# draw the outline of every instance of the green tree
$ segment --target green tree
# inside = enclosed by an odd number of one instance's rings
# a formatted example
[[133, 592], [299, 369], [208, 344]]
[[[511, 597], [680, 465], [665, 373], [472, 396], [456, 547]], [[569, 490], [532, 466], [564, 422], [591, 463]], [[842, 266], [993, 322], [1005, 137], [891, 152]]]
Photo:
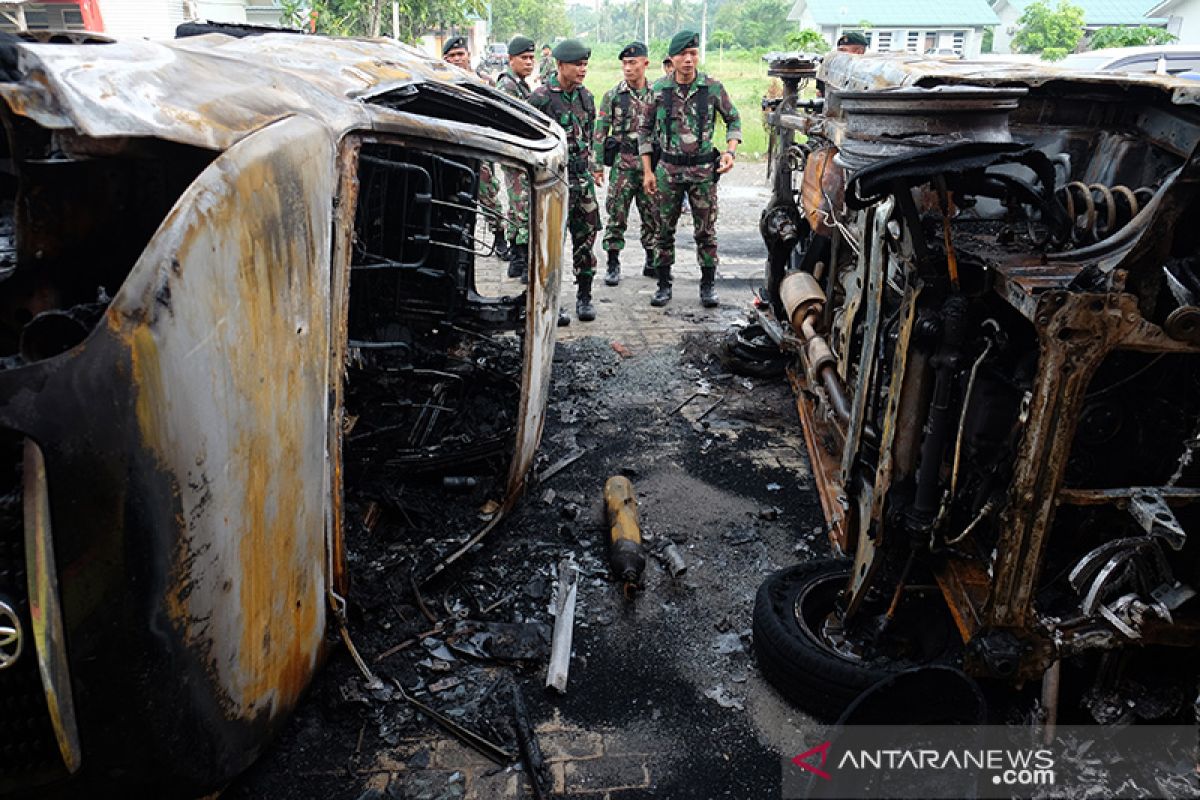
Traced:
[[[308, 4], [316, 18], [316, 32], [329, 35], [350, 36], [377, 36], [391, 33], [391, 4], [385, 0], [312, 0]], [[487, 12], [484, 0], [400, 0], [400, 20], [399, 39], [411, 43], [426, 32], [465, 25], [471, 18]], [[295, 21], [299, 15], [299, 5], [284, 4], [281, 15]], [[303, 26], [307, 27], [307, 20], [299, 20]]]
[[994, 44], [995, 25], [985, 28], [982, 38], [981, 45], [981, 53], [989, 54], [993, 52]]
[[571, 29], [567, 19], [565, 0], [492, 0], [493, 39], [499, 41], [509, 39], [513, 36], [519, 34], [531, 37], [540, 44], [568, 34]]
[[830, 45], [823, 35], [814, 29], [803, 29], [797, 33], [789, 34], [786, 41], [789, 47], [807, 53], [825, 53], [830, 49]]
[[736, 45], [748, 49], [756, 49], [784, 44], [789, 26], [787, 17], [791, 4], [783, 0], [747, 0], [743, 2], [725, 2], [710, 18], [714, 29], [727, 31], [732, 34]]
[[1177, 41], [1177, 37], [1171, 34], [1164, 29], [1150, 26], [1138, 26], [1134, 27], [1106, 27], [1096, 31], [1087, 44], [1090, 50], [1096, 50], [1108, 48], [1159, 45], [1166, 44]]
[[1064, 57], [1068, 53], [1074, 51], [1083, 35], [1084, 10], [1066, 0], [1059, 0], [1058, 5], [1052, 8], [1046, 0], [1038, 0], [1028, 5], [1018, 21], [1018, 30], [1012, 41], [1014, 49], [1018, 52], [1028, 54], [1042, 53], [1047, 60]]
[[712, 32], [709, 38], [710, 44], [717, 46], [719, 51], [719, 60], [723, 65], [723, 59], [724, 49], [732, 45], [734, 41], [733, 35], [729, 31], [720, 30]]

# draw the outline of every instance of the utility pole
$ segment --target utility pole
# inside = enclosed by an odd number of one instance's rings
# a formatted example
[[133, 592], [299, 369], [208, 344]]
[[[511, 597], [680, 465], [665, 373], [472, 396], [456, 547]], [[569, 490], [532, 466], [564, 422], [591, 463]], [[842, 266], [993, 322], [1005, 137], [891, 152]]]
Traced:
[[643, 0], [644, 24], [644, 32], [643, 36], [644, 42], [648, 47], [650, 43], [649, 22], [649, 15], [648, 11], [649, 5], [649, 0]]
[[702, 4], [702, 25], [700, 41], [700, 61], [703, 66], [706, 60], [707, 34], [707, 16], [708, 4], [707, 0], [701, 0]]

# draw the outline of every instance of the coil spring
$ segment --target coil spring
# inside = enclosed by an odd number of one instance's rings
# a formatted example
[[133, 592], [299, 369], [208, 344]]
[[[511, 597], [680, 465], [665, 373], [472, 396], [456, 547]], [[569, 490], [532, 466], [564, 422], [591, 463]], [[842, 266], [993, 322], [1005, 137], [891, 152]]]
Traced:
[[1058, 189], [1058, 197], [1072, 222], [1071, 239], [1078, 244], [1088, 244], [1098, 242], [1109, 237], [1129, 223], [1154, 195], [1154, 189], [1143, 187], [1133, 190], [1123, 185], [1109, 186], [1097, 183], [1088, 185], [1075, 180]]

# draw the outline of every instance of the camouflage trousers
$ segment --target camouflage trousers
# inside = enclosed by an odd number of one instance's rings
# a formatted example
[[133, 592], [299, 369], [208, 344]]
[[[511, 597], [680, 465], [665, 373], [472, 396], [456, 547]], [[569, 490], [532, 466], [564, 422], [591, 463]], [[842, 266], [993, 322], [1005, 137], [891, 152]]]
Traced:
[[496, 165], [481, 161], [479, 175], [479, 203], [488, 213], [486, 214], [489, 228], [498, 236], [504, 237], [504, 226], [499, 194], [500, 190], [500, 182]]
[[641, 221], [640, 239], [643, 249], [648, 252], [654, 249], [657, 233], [658, 219], [653, 198], [644, 191], [641, 170], [621, 169], [618, 163], [610, 169], [606, 206], [607, 223], [601, 248], [606, 251], [621, 250], [625, 247], [625, 235], [631, 206], [635, 201]]
[[517, 244], [526, 244], [529, 240], [530, 193], [528, 174], [524, 170], [509, 168], [503, 168], [503, 172], [507, 191], [508, 214], [508, 240]]
[[710, 178], [696, 183], [671, 183], [661, 165], [657, 172], [657, 185], [656, 204], [659, 216], [659, 223], [655, 262], [658, 268], [670, 270], [675, 263], [675, 234], [685, 194], [688, 198], [693, 218], [693, 228], [698, 260], [702, 275], [714, 273], [718, 262], [716, 228], [718, 209], [717, 186], [716, 181]]
[[590, 174], [580, 178], [573, 179], [570, 184], [569, 195], [568, 228], [572, 243], [572, 266], [576, 278], [590, 278], [595, 275], [596, 259], [593, 249], [595, 238], [601, 226], [598, 202], [596, 198], [594, 182]]

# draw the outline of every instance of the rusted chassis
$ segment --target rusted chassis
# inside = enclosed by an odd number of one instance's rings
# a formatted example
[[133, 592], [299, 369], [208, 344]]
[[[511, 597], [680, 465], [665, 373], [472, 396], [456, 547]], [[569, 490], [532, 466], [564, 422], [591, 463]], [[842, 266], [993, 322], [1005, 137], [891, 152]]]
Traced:
[[[70, 791], [128, 781], [157, 796], [193, 796], [217, 790], [253, 761], [286, 718], [327, 652], [345, 591], [341, 463], [344, 367], [359, 150], [364, 139], [500, 161], [529, 171], [535, 188], [530, 284], [524, 300], [524, 362], [518, 430], [502, 505], [509, 507], [521, 489], [541, 433], [552, 351], [564, 222], [561, 137], [542, 120], [451, 70], [388, 43], [270, 38], [241, 42], [205, 37], [172, 47], [134, 41], [92, 48], [57, 45], [18, 47], [22, 70], [0, 86], [16, 180], [18, 267], [30, 267], [40, 256], [29, 240], [54, 231], [46, 220], [20, 212], [37, 207], [21, 158], [29, 131], [55, 136], [73, 160], [88, 161], [163, 141], [197, 155], [201, 165], [113, 293], [111, 304], [83, 342], [62, 353], [0, 371], [0, 427], [20, 458], [24, 446], [25, 545], [38, 670], [58, 751], [38, 781], [75, 773]], [[395, 110], [374, 99], [437, 81], [524, 135], [487, 128], [488, 120], [452, 120]], [[0, 776], [0, 794], [29, 785], [33, 775]], [[76, 256], [86, 256], [88, 241], [72, 241]]]
[[[1066, 477], [1084, 404], [1099, 369], [1113, 355], [1132, 353], [1200, 356], [1199, 340], [1175, 318], [1153, 311], [1162, 266], [1172, 258], [1193, 257], [1188, 222], [1200, 207], [1200, 128], [1192, 88], [1133, 80], [1118, 87], [1147, 106], [1138, 123], [1158, 130], [1147, 136], [1175, 167], [1161, 170], [1152, 199], [1119, 231], [1088, 247], [1022, 253], [958, 232], [947, 215], [941, 276], [909, 271], [894, 315], [895, 333], [889, 353], [882, 349], [881, 293], [897, 266], [885, 250], [894, 245], [909, 268], [920, 260], [910, 231], [919, 212], [937, 212], [939, 187], [934, 176], [907, 186], [897, 180], [846, 227], [840, 190], [814, 171], [797, 193], [788, 164], [807, 155], [808, 171], [824, 170], [828, 153], [900, 146], [905, 134], [875, 130], [855, 135], [855, 122], [803, 114], [796, 100], [796, 78], [783, 71], [786, 95], [771, 117], [777, 145], [774, 196], [763, 217], [762, 231], [771, 254], [766, 274], [772, 313], [758, 312], [784, 348], [796, 354], [791, 375], [833, 548], [856, 561], [843, 599], [846, 617], [852, 618], [870, 591], [899, 600], [905, 590], [905, 555], [914, 550], [931, 570], [965, 645], [968, 670], [1016, 682], [1039, 678], [1058, 659], [1133, 645], [1200, 646], [1200, 629], [1193, 603], [1164, 618], [1149, 615], [1133, 626], [1093, 595], [1083, 599], [1077, 614], [1054, 616], [1039, 604], [1051, 552], [1068, 538], [1055, 524], [1066, 508], [1111, 508], [1137, 535], [1137, 546], [1170, 554], [1177, 581], [1155, 587], [1155, 597], [1186, 598], [1195, 574], [1195, 543], [1176, 556], [1187, 538], [1172, 511], [1200, 499], [1194, 479], [1149, 485], [1068, 486]], [[969, 525], [945, 526], [953, 511], [944, 507], [918, 524], [912, 497], [898, 494], [902, 479], [911, 483], [929, 451], [927, 417], [939, 353], [917, 347], [925, 300], [934, 288], [946, 295], [947, 269], [957, 282], [952, 241], [986, 263], [965, 293], [1007, 305], [1013, 324], [1028, 332], [1036, 364], [1016, 421], [1017, 443], [1003, 498], [989, 503]], [[857, 103], [890, 102], [889, 89], [1028, 87], [1028, 108], [1013, 105], [1013, 135], [1044, 145], [1051, 139], [1059, 114], [1077, 113], [1072, 123], [1113, 124], [1112, 140], [1129, 135], [1093, 99], [1119, 86], [1115, 79], [933, 66], [894, 59], [860, 60], [834, 56], [823, 68], [835, 111], [839, 106], [838, 85]], [[861, 321], [860, 338], [831, 355], [826, 340], [835, 325], [823, 303], [835, 286], [831, 273], [837, 264], [857, 263], [862, 295], [845, 317]], [[939, 481], [960, 469], [951, 441], [934, 449]], [[1073, 570], [1070, 581], [1092, 576], [1113, 550], [1096, 549]], [[1110, 176], [1143, 168], [1110, 150], [1096, 165]], [[996, 538], [980, 551], [970, 547], [976, 526], [986, 520]], [[1162, 457], [1173, 464], [1194, 445], [1177, 442]], [[879, 415], [871, 422], [864, 407], [873, 390], [879, 396]], [[804, 154], [790, 147], [797, 130], [811, 137]], [[936, 503], [958, 502], [949, 492], [939, 492]], [[954, 102], [931, 93], [929, 103]]]

